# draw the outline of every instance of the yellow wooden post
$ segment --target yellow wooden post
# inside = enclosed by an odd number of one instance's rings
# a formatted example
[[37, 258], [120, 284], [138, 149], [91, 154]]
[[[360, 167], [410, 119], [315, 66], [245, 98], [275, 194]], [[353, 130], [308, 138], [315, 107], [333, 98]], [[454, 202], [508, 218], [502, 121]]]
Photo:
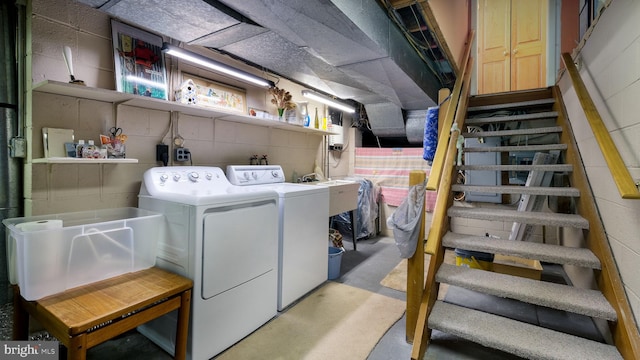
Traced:
[[[406, 317], [406, 341], [412, 344], [416, 327], [416, 323], [424, 290], [424, 241], [425, 233], [424, 229], [425, 219], [425, 213], [423, 209], [420, 215], [418, 240], [415, 252], [412, 257], [408, 259], [407, 272], [407, 285], [406, 300], [407, 304]], [[409, 176], [409, 185], [412, 186], [425, 183], [426, 176], [425, 171], [413, 170]], [[422, 200], [424, 205], [424, 197]]]

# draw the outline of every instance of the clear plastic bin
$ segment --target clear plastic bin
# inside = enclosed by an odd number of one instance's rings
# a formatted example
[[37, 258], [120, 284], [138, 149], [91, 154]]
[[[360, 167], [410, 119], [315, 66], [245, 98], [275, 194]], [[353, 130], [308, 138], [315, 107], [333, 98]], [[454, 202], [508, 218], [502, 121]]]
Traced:
[[157, 245], [159, 237], [164, 235], [164, 215], [143, 209], [133, 208], [110, 209], [6, 219], [2, 221], [7, 229], [7, 262], [10, 283], [19, 285], [21, 295], [27, 300], [34, 300], [72, 288], [123, 274], [155, 266]]

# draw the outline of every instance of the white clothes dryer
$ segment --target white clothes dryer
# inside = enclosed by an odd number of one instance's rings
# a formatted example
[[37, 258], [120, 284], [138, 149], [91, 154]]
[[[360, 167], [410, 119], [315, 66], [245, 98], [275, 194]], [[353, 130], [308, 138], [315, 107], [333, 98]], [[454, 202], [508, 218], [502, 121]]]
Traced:
[[329, 222], [329, 187], [308, 185], [293, 183], [286, 183], [282, 167], [278, 165], [229, 165], [226, 171], [227, 177], [232, 184], [240, 186], [248, 191], [265, 190], [277, 191], [279, 198], [279, 236], [278, 269], [278, 301], [277, 310], [281, 311], [328, 279], [328, 244]]
[[[216, 167], [181, 166], [151, 168], [145, 172], [139, 196], [139, 207], [165, 214], [167, 221], [167, 232], [159, 239], [156, 265], [192, 279], [194, 283], [187, 350], [188, 359], [210, 359], [254, 331], [277, 314], [278, 195], [275, 191], [266, 189], [252, 192], [238, 191], [239, 187], [230, 184], [222, 170]], [[139, 331], [168, 352], [173, 354], [177, 316], [175, 312], [139, 327]]]

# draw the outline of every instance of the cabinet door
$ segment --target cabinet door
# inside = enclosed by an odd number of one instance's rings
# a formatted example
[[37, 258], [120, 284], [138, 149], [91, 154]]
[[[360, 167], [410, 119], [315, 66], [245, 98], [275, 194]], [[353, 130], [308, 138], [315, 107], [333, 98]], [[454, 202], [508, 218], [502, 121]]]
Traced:
[[547, 10], [548, 4], [547, 0], [512, 0], [511, 21], [512, 19], [511, 34], [511, 90], [524, 90], [544, 87], [546, 82], [546, 56]]
[[511, 0], [479, 0], [478, 7], [478, 93], [482, 94], [508, 91], [510, 86], [510, 58], [511, 30], [510, 7]]
[[478, 0], [478, 93], [482, 94], [538, 88], [544, 87], [546, 82], [546, 48], [548, 0]]

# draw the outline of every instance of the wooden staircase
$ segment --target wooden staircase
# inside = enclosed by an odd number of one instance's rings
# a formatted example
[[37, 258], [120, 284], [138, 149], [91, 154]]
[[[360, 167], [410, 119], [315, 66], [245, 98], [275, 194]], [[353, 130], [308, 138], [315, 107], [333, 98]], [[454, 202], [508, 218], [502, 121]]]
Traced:
[[[503, 175], [511, 171], [531, 171], [552, 172], [563, 177], [570, 186], [554, 187], [511, 185], [494, 185], [490, 186], [455, 184], [450, 185], [451, 192], [498, 193], [517, 197], [522, 195], [558, 197], [565, 206], [558, 211], [521, 211], [510, 205], [485, 205], [452, 201], [453, 195], [449, 196], [446, 223], [440, 246], [433, 256], [429, 271], [436, 270], [432, 288], [428, 278], [416, 330], [412, 359], [422, 359], [433, 329], [529, 359], [638, 359], [640, 355], [640, 338], [590, 189], [566, 114], [559, 89], [552, 87], [546, 89], [469, 97], [461, 136], [468, 138], [482, 138], [499, 137], [501, 146], [467, 147], [464, 152], [488, 152], [499, 153], [560, 151], [558, 163], [549, 165], [491, 164], [464, 164], [453, 169], [453, 173], [472, 171], [496, 171]], [[609, 326], [611, 343], [605, 343], [449, 303], [435, 298], [440, 284], [448, 284], [482, 293], [591, 317]], [[597, 286], [588, 289], [443, 263], [444, 248], [508, 255], [539, 261], [544, 264], [572, 265], [593, 273]], [[458, 219], [469, 219], [573, 228], [584, 237], [585, 247], [580, 248], [524, 241], [513, 241], [482, 236], [473, 236], [452, 232], [448, 224], [455, 224]], [[467, 132], [467, 127], [472, 127], [477, 131]]]

